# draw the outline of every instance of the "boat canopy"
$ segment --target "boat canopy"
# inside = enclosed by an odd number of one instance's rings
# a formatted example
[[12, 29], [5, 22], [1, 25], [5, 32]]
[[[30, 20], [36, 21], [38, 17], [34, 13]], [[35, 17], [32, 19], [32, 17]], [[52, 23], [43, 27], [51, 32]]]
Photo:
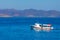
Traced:
[[43, 24], [43, 26], [51, 27], [53, 25], [49, 24]]
[[36, 23], [34, 24], [39, 26], [46, 27], [51, 27], [53, 25], [49, 24], [42, 24]]

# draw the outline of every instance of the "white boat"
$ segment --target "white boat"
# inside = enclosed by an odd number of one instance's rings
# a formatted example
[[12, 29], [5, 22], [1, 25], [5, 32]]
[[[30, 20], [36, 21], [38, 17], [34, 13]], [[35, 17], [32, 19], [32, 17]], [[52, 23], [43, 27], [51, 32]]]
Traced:
[[41, 31], [41, 30], [45, 31], [49, 31], [53, 29], [52, 25], [50, 24], [43, 24], [35, 23], [35, 25], [32, 25], [31, 28], [36, 31]]

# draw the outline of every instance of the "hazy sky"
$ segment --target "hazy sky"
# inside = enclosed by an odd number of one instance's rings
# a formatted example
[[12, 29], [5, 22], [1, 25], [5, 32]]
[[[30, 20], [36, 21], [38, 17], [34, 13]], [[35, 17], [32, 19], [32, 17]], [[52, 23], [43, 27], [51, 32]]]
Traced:
[[31, 8], [36, 9], [49, 10], [60, 10], [60, 0], [0, 0], [0, 9], [13, 9], [11, 8], [21, 10], [26, 9], [30, 9]]

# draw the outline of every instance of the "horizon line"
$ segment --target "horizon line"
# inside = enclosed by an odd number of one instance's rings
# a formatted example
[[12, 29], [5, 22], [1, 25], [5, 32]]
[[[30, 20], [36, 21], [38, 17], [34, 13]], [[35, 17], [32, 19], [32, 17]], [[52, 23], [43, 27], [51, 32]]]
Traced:
[[51, 9], [47, 10], [41, 9], [36, 9], [32, 8], [26, 9], [19, 9], [11, 8], [7, 8], [5, 9], [0, 9], [1, 10], [41, 10], [48, 11], [52, 10], [56, 11], [60, 11], [60, 10]]

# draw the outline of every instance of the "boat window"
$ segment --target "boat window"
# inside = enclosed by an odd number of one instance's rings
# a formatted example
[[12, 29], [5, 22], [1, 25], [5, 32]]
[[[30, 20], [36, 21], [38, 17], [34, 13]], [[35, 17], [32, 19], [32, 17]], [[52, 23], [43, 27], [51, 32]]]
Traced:
[[49, 26], [42, 26], [45, 27], [51, 27]]
[[41, 24], [40, 26], [42, 26]]

